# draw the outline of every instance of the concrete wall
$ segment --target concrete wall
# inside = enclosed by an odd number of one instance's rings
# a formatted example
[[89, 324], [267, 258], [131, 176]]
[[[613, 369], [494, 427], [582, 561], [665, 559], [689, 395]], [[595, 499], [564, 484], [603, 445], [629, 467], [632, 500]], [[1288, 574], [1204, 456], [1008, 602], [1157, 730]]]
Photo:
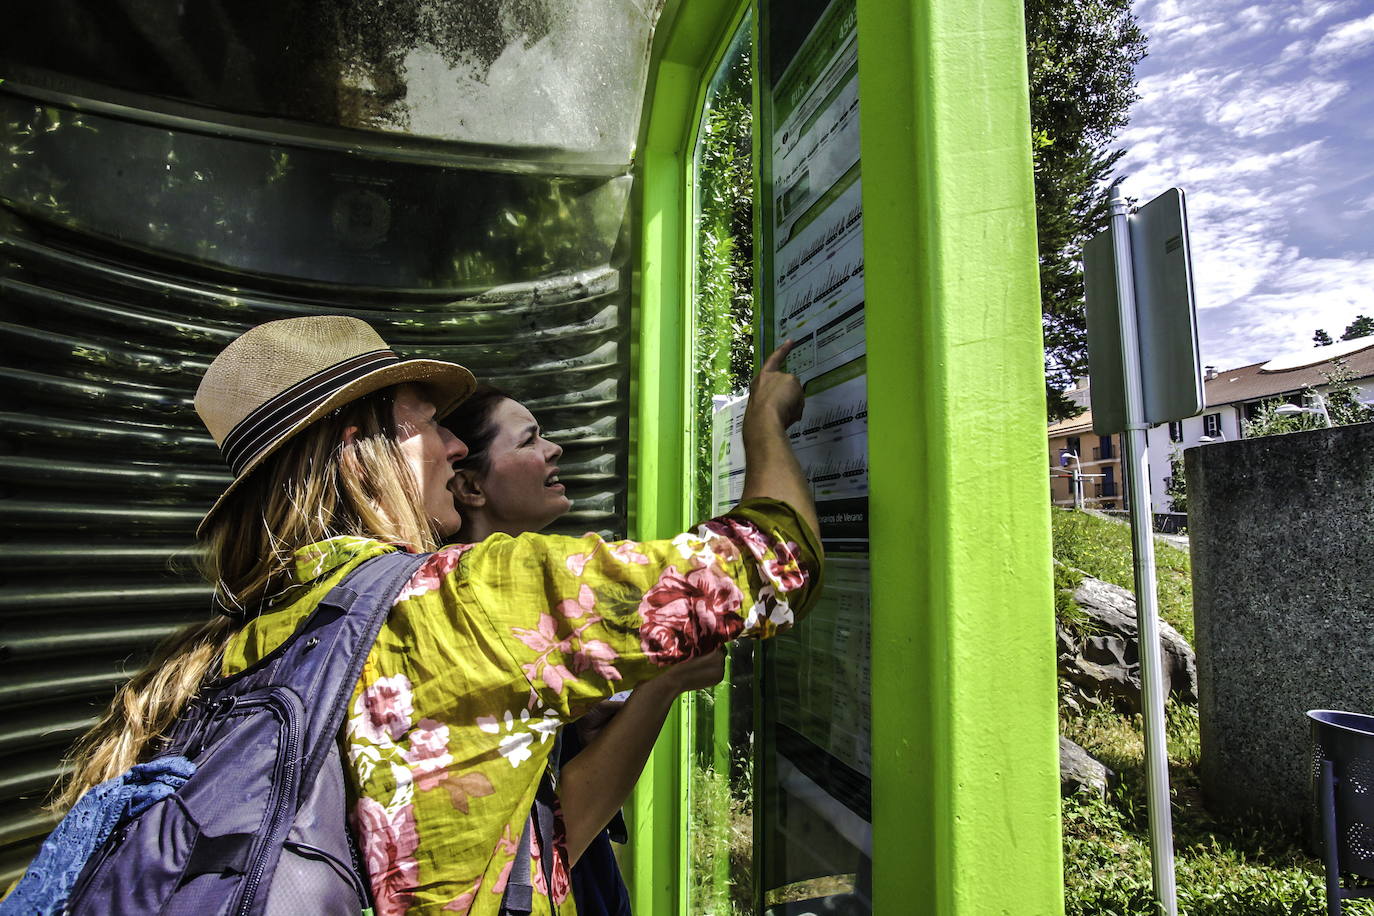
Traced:
[[1304, 712], [1315, 707], [1374, 714], [1374, 423], [1355, 426], [1204, 445], [1186, 451], [1200, 699], [1203, 786], [1208, 806], [1217, 814], [1242, 815], [1251, 810], [1298, 825], [1306, 808], [1308, 732]]

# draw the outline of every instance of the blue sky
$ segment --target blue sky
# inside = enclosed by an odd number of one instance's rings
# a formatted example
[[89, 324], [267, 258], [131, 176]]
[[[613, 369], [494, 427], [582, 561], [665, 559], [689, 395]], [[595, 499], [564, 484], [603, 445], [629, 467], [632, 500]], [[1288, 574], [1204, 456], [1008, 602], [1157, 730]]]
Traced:
[[1187, 193], [1202, 360], [1223, 369], [1241, 366], [1312, 345], [1313, 330], [1322, 326], [1336, 337], [1356, 314], [1374, 315], [1374, 0], [1275, 0], [1257, 3], [1231, 0], [1138, 0], [1135, 11], [1150, 39], [1149, 55], [1137, 68], [1139, 99], [1119, 143], [1128, 152], [1117, 167], [1127, 193], [1143, 202], [1176, 185]]

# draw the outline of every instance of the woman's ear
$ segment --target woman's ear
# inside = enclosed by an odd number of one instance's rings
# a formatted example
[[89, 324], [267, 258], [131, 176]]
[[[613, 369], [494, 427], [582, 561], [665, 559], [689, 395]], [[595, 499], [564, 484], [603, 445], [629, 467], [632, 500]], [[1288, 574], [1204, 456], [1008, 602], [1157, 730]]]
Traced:
[[486, 501], [485, 494], [482, 488], [478, 472], [472, 469], [459, 469], [450, 485], [457, 504], [460, 508], [475, 509], [483, 507]]

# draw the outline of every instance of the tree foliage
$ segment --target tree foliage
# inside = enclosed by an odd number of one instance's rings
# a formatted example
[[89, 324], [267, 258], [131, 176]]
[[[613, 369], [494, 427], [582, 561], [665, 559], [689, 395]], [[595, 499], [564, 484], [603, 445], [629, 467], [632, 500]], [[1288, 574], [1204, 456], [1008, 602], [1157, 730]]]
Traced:
[[1025, 0], [1042, 305], [1046, 354], [1046, 376], [1051, 422], [1082, 412], [1061, 394], [1087, 367], [1082, 245], [1107, 223], [1107, 182], [1124, 151], [1110, 149], [1114, 139], [1127, 122], [1130, 107], [1136, 99], [1134, 69], [1145, 54], [1146, 38], [1132, 13], [1129, 0]]
[[698, 255], [696, 263], [694, 363], [698, 368], [695, 411], [697, 420], [697, 510], [704, 518], [710, 514], [712, 453], [711, 423], [713, 395], [739, 393], [747, 388], [754, 364], [753, 217], [752, 123], [750, 45], [737, 39], [707, 97], [697, 152], [697, 231]]
[[1340, 339], [1345, 341], [1374, 335], [1374, 318], [1361, 314], [1356, 317], [1344, 330]]
[[[1374, 335], [1374, 318], [1360, 313], [1351, 323], [1347, 325], [1339, 339], [1345, 341], [1357, 339]], [[1330, 345], [1333, 341], [1328, 331], [1319, 328], [1314, 332], [1313, 340], [1317, 346]]]
[[1170, 474], [1166, 483], [1166, 494], [1169, 500], [1170, 511], [1180, 513], [1187, 513], [1187, 493], [1184, 457], [1181, 448], [1176, 448], [1171, 451], [1169, 458]]

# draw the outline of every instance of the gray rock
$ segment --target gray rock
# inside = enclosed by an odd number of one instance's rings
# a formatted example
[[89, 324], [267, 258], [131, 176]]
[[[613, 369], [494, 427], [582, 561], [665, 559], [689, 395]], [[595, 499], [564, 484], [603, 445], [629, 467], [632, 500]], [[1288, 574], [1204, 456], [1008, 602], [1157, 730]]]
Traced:
[[[1086, 575], [1072, 596], [1087, 620], [1083, 633], [1075, 633], [1062, 626], [1057, 628], [1060, 678], [1071, 684], [1083, 696], [1109, 701], [1127, 713], [1138, 713], [1141, 709], [1141, 691], [1136, 603], [1132, 592]], [[1193, 705], [1198, 699], [1197, 666], [1193, 649], [1179, 632], [1162, 619], [1159, 625], [1166, 694]]]
[[1111, 781], [1115, 776], [1114, 772], [1092, 756], [1080, 746], [1066, 738], [1059, 736], [1059, 744], [1061, 795], [1067, 796], [1080, 792], [1088, 792], [1105, 799]]

